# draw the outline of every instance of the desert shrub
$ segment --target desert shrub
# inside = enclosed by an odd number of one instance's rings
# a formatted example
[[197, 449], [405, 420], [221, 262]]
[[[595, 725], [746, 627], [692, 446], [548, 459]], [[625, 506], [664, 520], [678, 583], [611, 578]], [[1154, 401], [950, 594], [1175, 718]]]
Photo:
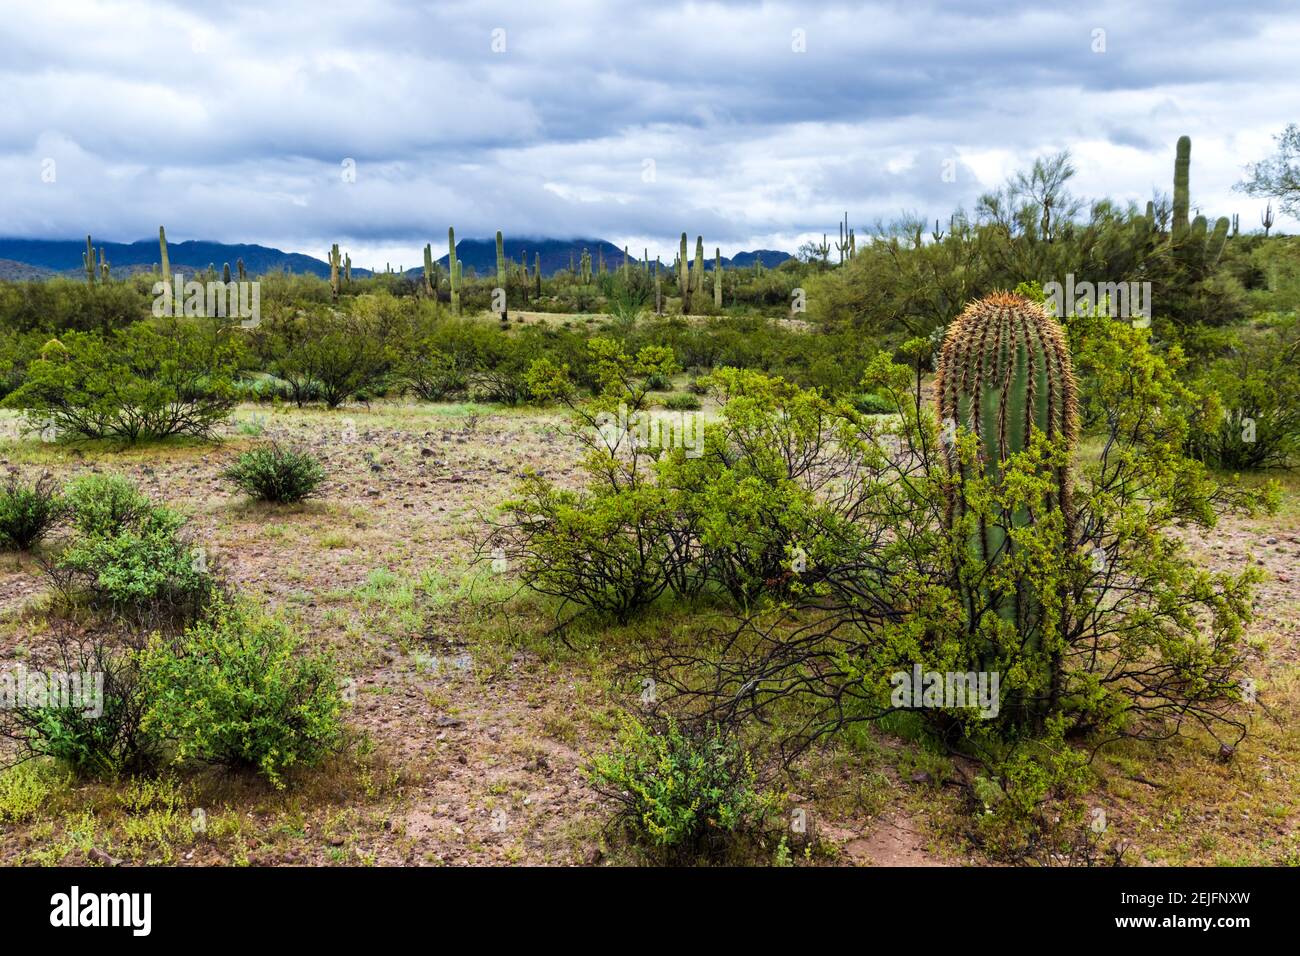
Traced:
[[147, 515], [153, 508], [153, 503], [125, 476], [115, 474], [87, 473], [73, 479], [65, 486], [64, 500], [76, 531], [86, 536], [113, 535]]
[[335, 408], [363, 389], [371, 388], [391, 369], [392, 359], [388, 339], [379, 317], [367, 315], [340, 315], [330, 310], [320, 309], [309, 314], [278, 322], [268, 328], [265, 336], [271, 343], [267, 348], [273, 355], [270, 371], [288, 384], [290, 395], [299, 406], [318, 399]]
[[43, 538], [63, 514], [64, 504], [56, 489], [52, 475], [43, 474], [30, 484], [22, 483], [16, 473], [11, 473], [0, 493], [0, 548], [28, 551]]
[[155, 639], [142, 654], [141, 673], [149, 704], [144, 721], [147, 730], [175, 745], [175, 760], [195, 759], [254, 769], [279, 789], [285, 785], [284, 775], [294, 767], [315, 765], [338, 746], [341, 736], [342, 693], [335, 665], [327, 655], [303, 653], [301, 637], [286, 622], [242, 604], [217, 605], [209, 615], [192, 625], [176, 643]]
[[[68, 683], [60, 687], [61, 700], [20, 701], [0, 712], [0, 735], [13, 741], [18, 762], [48, 756], [83, 776], [113, 777], [122, 772], [147, 770], [157, 762], [157, 743], [141, 726], [146, 704], [136, 656], [133, 650], [119, 648], [102, 636], [79, 637], [63, 631], [58, 637], [60, 676], [68, 678]], [[80, 683], [80, 695], [71, 680], [74, 674]]]
[[852, 400], [853, 407], [860, 413], [866, 415], [881, 415], [894, 414], [896, 410], [896, 405], [886, 397], [871, 393], [862, 393], [855, 396]]
[[676, 411], [686, 411], [699, 410], [702, 406], [702, 402], [698, 396], [688, 393], [676, 393], [666, 397], [663, 402], [664, 408]]
[[707, 394], [709, 390], [709, 384], [703, 379], [699, 377], [692, 377], [689, 381], [687, 387], [688, 392], [697, 396], [702, 396]]
[[619, 804], [617, 821], [632, 839], [653, 851], [679, 857], [689, 853], [716, 852], [735, 839], [761, 827], [774, 808], [774, 801], [760, 789], [751, 756], [736, 738], [718, 725], [685, 726], [670, 717], [653, 727], [625, 713], [622, 718], [615, 749], [592, 759], [586, 774], [598, 792]]
[[138, 624], [157, 624], [187, 620], [201, 611], [216, 591], [216, 581], [207, 564], [205, 552], [193, 545], [184, 531], [185, 518], [165, 507], [152, 506], [115, 525], [107, 522], [75, 536], [47, 569], [57, 590], [71, 598], [85, 600], [90, 606]]
[[178, 322], [160, 331], [146, 322], [108, 333], [70, 332], [46, 344], [39, 358], [28, 365], [26, 381], [3, 401], [8, 406], [22, 409], [40, 427], [85, 438], [111, 438], [132, 442], [181, 434], [207, 437], [237, 401], [232, 380], [238, 365], [238, 349], [227, 337], [210, 340], [194, 326]]
[[1294, 318], [1262, 332], [1247, 330], [1231, 347], [1231, 353], [1212, 362], [1196, 383], [1200, 390], [1214, 395], [1218, 402], [1208, 405], [1202, 427], [1189, 443], [1191, 452], [1201, 460], [1228, 469], [1247, 470], [1288, 466], [1300, 454], [1300, 335]]
[[673, 386], [671, 380], [668, 376], [656, 373], [653, 373], [646, 377], [645, 386], [648, 391], [671, 391]]
[[258, 448], [241, 454], [236, 461], [222, 472], [223, 476], [256, 499], [276, 503], [294, 503], [314, 495], [325, 478], [325, 473], [318, 459], [306, 452], [285, 448], [273, 443], [268, 447]]

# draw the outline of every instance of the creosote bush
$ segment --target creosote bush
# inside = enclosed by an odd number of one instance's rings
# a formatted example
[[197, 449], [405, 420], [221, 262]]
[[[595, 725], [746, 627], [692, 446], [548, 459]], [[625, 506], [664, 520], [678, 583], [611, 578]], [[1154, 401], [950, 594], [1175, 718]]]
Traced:
[[678, 860], [694, 853], [716, 853], [732, 841], [761, 828], [776, 807], [773, 798], [760, 788], [751, 755], [721, 726], [686, 726], [671, 718], [650, 724], [624, 713], [614, 749], [592, 758], [586, 773], [596, 790], [619, 804], [618, 821], [630, 838], [653, 852]]
[[0, 549], [29, 550], [42, 540], [62, 515], [64, 506], [53, 479], [47, 472], [30, 483], [22, 483], [17, 473], [11, 473], [0, 492]]
[[168, 508], [154, 505], [123, 477], [98, 475], [79, 478], [69, 485], [67, 499], [75, 534], [46, 568], [56, 589], [72, 600], [78, 600], [137, 625], [158, 626], [186, 621], [199, 613], [214, 595], [218, 587], [202, 548], [195, 546], [185, 529], [186, 518]]
[[252, 497], [264, 501], [276, 503], [296, 503], [314, 495], [327, 476], [319, 461], [309, 453], [274, 444], [243, 453], [232, 465], [223, 471], [222, 475]]
[[277, 788], [285, 787], [285, 774], [296, 767], [314, 765], [334, 750], [340, 742], [343, 699], [334, 660], [323, 654], [303, 653], [301, 636], [286, 622], [242, 603], [220, 603], [174, 642], [155, 638], [141, 655], [141, 675], [149, 706], [143, 722], [146, 730], [173, 746], [175, 760], [197, 759], [256, 770]]

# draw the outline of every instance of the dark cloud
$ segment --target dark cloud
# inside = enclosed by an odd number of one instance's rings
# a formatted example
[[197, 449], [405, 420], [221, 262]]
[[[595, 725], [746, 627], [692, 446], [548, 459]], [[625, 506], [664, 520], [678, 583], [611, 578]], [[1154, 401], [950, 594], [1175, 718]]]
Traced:
[[[1079, 193], [1138, 200], [1170, 185], [1173, 143], [1182, 132], [1194, 136], [1194, 188], [1201, 207], [1257, 219], [1253, 203], [1229, 191], [1244, 164], [1268, 152], [1271, 134], [1300, 114], [1300, 94], [1288, 80], [1300, 31], [1300, 12], [1282, 0], [1259, 0], [1245, 7], [1206, 2], [1083, 2], [1055, 8], [1028, 2], [668, 3], [631, 7], [597, 3], [381, 2], [324, 8], [314, 0], [276, 3], [66, 0], [10, 20], [0, 61], [7, 106], [0, 114], [0, 220], [13, 236], [66, 237], [93, 231], [107, 240], [150, 236], [162, 221], [176, 237], [267, 242], [317, 254], [336, 238], [372, 258], [415, 261], [423, 241], [441, 242], [449, 222], [463, 235], [597, 235], [671, 251], [682, 228], [729, 252], [830, 232], [845, 209], [859, 226], [904, 212], [940, 219], [1039, 154], [1069, 147], [1076, 155]], [[340, 175], [348, 158], [356, 163], [355, 183]], [[55, 181], [41, 177], [52, 159]]]

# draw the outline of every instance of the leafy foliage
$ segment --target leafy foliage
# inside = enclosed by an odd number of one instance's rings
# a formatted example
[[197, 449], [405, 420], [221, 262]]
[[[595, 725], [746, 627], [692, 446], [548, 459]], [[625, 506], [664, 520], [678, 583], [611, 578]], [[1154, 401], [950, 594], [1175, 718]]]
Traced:
[[257, 500], [280, 503], [295, 503], [314, 495], [325, 480], [325, 472], [318, 459], [306, 452], [285, 448], [277, 444], [244, 452], [234, 463], [223, 471], [222, 475]]
[[43, 538], [62, 515], [64, 504], [56, 489], [52, 475], [43, 474], [30, 484], [23, 484], [16, 473], [11, 473], [0, 493], [0, 548], [28, 551]]
[[301, 653], [301, 638], [286, 622], [241, 604], [223, 604], [189, 628], [176, 644], [155, 639], [142, 654], [141, 669], [149, 706], [144, 722], [146, 729], [175, 745], [176, 760], [198, 759], [254, 768], [279, 789], [285, 786], [285, 774], [295, 767], [315, 765], [337, 747], [341, 738], [342, 693], [333, 661], [325, 655]]

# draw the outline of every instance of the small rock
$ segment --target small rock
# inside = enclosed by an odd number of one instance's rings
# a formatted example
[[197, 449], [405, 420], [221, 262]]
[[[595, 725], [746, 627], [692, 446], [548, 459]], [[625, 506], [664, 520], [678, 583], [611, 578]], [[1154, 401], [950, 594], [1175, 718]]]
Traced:
[[121, 860], [112, 856], [102, 849], [94, 846], [89, 852], [88, 856], [91, 861], [104, 866], [115, 867], [120, 866], [122, 862]]
[[911, 782], [918, 784], [928, 784], [933, 781], [930, 773], [926, 771], [921, 770], [914, 772], [911, 776]]

